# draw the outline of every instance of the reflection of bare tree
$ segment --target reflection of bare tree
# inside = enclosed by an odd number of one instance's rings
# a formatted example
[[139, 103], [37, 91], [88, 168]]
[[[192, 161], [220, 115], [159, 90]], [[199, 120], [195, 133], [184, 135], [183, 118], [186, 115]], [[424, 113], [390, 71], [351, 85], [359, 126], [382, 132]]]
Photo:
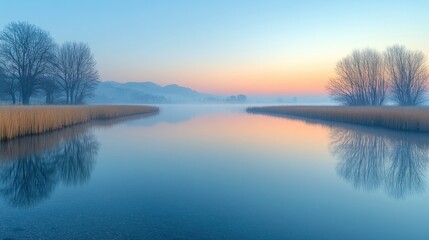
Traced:
[[351, 183], [357, 188], [362, 188], [368, 190], [372, 190], [383, 187], [390, 196], [397, 198], [403, 198], [408, 195], [425, 190], [425, 176], [429, 159], [429, 136], [425, 134], [371, 128], [353, 125], [286, 115], [266, 113], [255, 113], [296, 120], [303, 121], [309, 124], [322, 125], [331, 129], [331, 147], [332, 153], [339, 161], [337, 167], [338, 174]]
[[387, 190], [391, 195], [399, 198], [412, 193], [424, 190], [424, 178], [428, 160], [428, 153], [427, 146], [413, 143], [407, 139], [402, 139], [394, 144], [391, 153], [387, 176], [386, 177], [386, 184]]
[[94, 166], [95, 161], [95, 157], [97, 153], [98, 149], [98, 144], [94, 136], [90, 134], [86, 134], [81, 137], [72, 139], [70, 142], [63, 147], [56, 157], [58, 158], [58, 167], [59, 175], [63, 183], [67, 185], [73, 185], [82, 184], [89, 180], [90, 174]]
[[19, 207], [28, 207], [48, 197], [56, 185], [61, 181], [67, 185], [83, 183], [87, 181], [94, 166], [95, 156], [98, 150], [98, 144], [93, 134], [87, 133], [74, 136], [67, 141], [62, 142], [53, 148], [46, 151], [19, 157], [11, 161], [4, 162], [0, 168], [0, 192], [3, 196], [12, 206]]
[[382, 137], [371, 135], [367, 133], [349, 131], [344, 129], [334, 129], [332, 136], [332, 145], [334, 150], [334, 154], [343, 160], [338, 164], [338, 173], [345, 178], [345, 179], [354, 183], [355, 187], [359, 188], [361, 187], [370, 190], [377, 188], [382, 184], [383, 180], [385, 159], [388, 153], [388, 149], [387, 144], [383, 141]]
[[52, 160], [49, 153], [45, 155], [33, 155], [22, 157], [16, 161], [9, 162], [1, 167], [0, 172], [0, 178], [1, 182], [0, 193], [12, 206], [19, 207], [27, 207], [48, 197], [52, 191], [56, 182], [56, 165]]
[[94, 134], [89, 130], [93, 127], [108, 127], [121, 122], [138, 118], [151, 116], [153, 115], [141, 115], [105, 121], [95, 121], [87, 124], [83, 124], [40, 135], [35, 135], [16, 139], [4, 142], [0, 142], [0, 195], [11, 205], [15, 207], [31, 207], [44, 199], [48, 198], [58, 184], [61, 183], [68, 186], [73, 185], [80, 185], [87, 182], [95, 165], [95, 159], [99, 149], [99, 145]]
[[429, 138], [418, 134], [393, 132], [395, 131], [381, 130], [375, 131], [371, 129], [361, 127], [355, 128], [348, 127], [346, 128], [333, 128], [331, 135], [331, 145], [333, 154], [341, 161], [338, 164], [338, 174], [353, 183], [355, 187], [362, 187], [368, 190], [384, 187], [388, 194], [396, 198], [401, 198], [424, 189], [424, 182], [425, 172], [429, 159], [428, 154], [429, 142]]

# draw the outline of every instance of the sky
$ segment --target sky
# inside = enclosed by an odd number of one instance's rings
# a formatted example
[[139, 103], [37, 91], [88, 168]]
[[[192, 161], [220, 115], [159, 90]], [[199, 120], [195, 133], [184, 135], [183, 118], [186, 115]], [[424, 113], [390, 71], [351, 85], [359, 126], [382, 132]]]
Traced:
[[67, 41], [81, 41], [89, 44], [95, 57], [101, 81], [113, 80], [120, 82], [139, 82], [150, 81], [161, 85], [176, 84], [189, 87], [202, 92], [220, 94], [249, 94], [258, 95], [281, 94], [326, 94], [325, 85], [334, 75], [335, 63], [356, 49], [370, 47], [382, 51], [387, 47], [398, 44], [429, 54], [429, 1], [329, 1], [211, 0], [155, 0], [151, 1], [77, 0], [48, 1], [44, 0], [0, 0], [0, 29], [13, 21], [26, 21], [45, 29], [60, 44]]

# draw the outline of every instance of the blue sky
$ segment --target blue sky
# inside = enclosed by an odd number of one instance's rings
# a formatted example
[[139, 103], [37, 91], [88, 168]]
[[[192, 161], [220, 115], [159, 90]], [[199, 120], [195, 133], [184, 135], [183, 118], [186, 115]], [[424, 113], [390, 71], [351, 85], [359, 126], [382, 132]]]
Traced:
[[47, 30], [58, 43], [71, 40], [87, 42], [93, 50], [103, 80], [130, 81], [151, 81], [161, 84], [175, 83], [192, 87], [202, 91], [220, 93], [238, 92], [267, 94], [272, 93], [304, 93], [323, 92], [326, 83], [332, 75], [336, 62], [356, 48], [373, 47], [380, 50], [394, 44], [400, 44], [429, 53], [429, 3], [424, 1], [243, 1], [209, 1], [169, 1], [165, 0], [151, 1], [45, 1], [27, 1], [15, 0], [11, 1], [0, 1], [0, 28], [12, 21], [27, 21]]

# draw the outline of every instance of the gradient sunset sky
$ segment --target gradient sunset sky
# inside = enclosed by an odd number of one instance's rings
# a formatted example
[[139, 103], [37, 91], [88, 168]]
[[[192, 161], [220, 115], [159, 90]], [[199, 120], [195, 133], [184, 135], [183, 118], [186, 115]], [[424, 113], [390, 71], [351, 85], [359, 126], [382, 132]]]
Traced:
[[429, 1], [305, 1], [199, 0], [107, 1], [71, 0], [67, 1], [27, 0], [0, 1], [0, 28], [12, 21], [27, 21], [48, 31], [58, 43], [71, 40], [87, 42], [92, 48], [102, 80], [113, 80], [121, 82], [136, 81], [150, 81], [163, 85], [174, 83], [190, 87], [203, 92], [225, 94], [234, 93], [257, 94], [324, 94], [326, 82], [333, 76], [336, 62], [356, 48], [372, 47], [381, 50], [394, 44], [404, 45], [411, 49], [418, 49], [429, 55]]

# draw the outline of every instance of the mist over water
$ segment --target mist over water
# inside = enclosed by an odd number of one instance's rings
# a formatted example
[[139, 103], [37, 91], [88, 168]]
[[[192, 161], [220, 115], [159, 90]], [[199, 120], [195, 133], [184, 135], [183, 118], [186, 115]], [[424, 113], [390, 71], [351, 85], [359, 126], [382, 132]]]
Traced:
[[245, 113], [246, 105], [162, 105], [160, 113], [152, 116], [143, 116], [108, 122], [81, 125], [47, 134], [22, 138], [0, 144], [0, 230], [2, 238], [23, 239], [78, 239], [284, 239], [419, 239], [429, 235], [425, 224], [429, 219], [427, 186], [429, 137], [425, 135], [283, 117]]

